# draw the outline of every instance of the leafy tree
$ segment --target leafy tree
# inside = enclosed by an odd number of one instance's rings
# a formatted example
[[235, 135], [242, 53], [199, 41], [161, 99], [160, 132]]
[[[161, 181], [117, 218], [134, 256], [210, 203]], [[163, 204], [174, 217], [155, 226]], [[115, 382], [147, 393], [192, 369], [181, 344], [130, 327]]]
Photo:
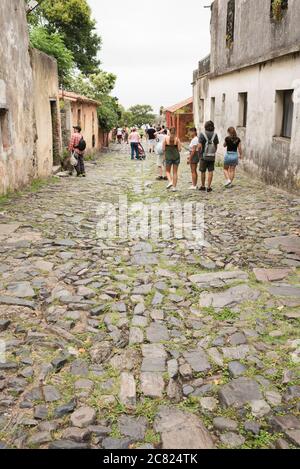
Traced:
[[64, 84], [66, 87], [70, 82], [70, 76], [74, 67], [74, 61], [72, 52], [68, 50], [64, 43], [63, 39], [61, 35], [56, 33], [48, 33], [47, 30], [42, 27], [33, 27], [30, 31], [30, 40], [32, 47], [36, 48], [56, 58], [58, 65], [58, 70], [60, 83]]
[[114, 88], [116, 80], [116, 76], [110, 73], [102, 71], [100, 71], [96, 74], [93, 74], [87, 77], [82, 74], [79, 75], [72, 80], [71, 89], [78, 93], [99, 101], [101, 103], [98, 109], [98, 113], [99, 125], [103, 130], [110, 131], [113, 127], [117, 126], [121, 117], [122, 113], [121, 107], [119, 106], [117, 98], [113, 97], [109, 95]]
[[120, 120], [121, 116], [121, 110], [117, 98], [107, 95], [103, 95], [100, 106], [98, 109], [98, 114], [99, 124], [102, 129], [106, 131], [109, 131], [115, 127], [119, 125]]
[[139, 126], [149, 123], [155, 119], [155, 115], [152, 107], [148, 105], [136, 105], [131, 107], [128, 111], [131, 113], [132, 117], [132, 124]]
[[101, 39], [98, 35], [95, 28], [96, 23], [91, 16], [91, 10], [86, 0], [44, 0], [40, 5], [33, 13], [29, 15], [29, 22], [34, 25], [39, 25], [45, 27], [49, 33], [57, 33], [61, 35], [67, 48], [73, 53], [75, 64], [79, 70], [88, 75], [96, 72], [100, 64], [97, 55], [101, 48]]
[[98, 73], [92, 74], [87, 77], [82, 73], [73, 78], [71, 84], [72, 90], [76, 92], [97, 100], [101, 99], [104, 94], [108, 94], [112, 92], [114, 88], [117, 77], [113, 74], [98, 69]]

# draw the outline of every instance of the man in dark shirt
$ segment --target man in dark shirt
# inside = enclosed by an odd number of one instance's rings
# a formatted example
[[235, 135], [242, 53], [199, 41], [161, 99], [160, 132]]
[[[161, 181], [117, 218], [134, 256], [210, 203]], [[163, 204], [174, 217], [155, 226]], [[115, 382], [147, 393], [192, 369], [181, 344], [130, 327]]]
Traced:
[[155, 137], [156, 132], [155, 128], [151, 125], [150, 126], [147, 130], [147, 132], [149, 140], [149, 152], [152, 153], [150, 152], [154, 153], [155, 145], [156, 142]]

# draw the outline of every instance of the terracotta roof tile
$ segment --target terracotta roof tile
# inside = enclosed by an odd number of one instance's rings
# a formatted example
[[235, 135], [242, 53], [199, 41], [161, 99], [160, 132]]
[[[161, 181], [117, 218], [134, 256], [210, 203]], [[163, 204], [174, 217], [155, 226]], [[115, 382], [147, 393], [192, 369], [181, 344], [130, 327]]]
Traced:
[[167, 108], [166, 107], [166, 111], [173, 112], [175, 112], [184, 107], [188, 105], [193, 103], [193, 98], [191, 97], [181, 102]]
[[59, 98], [63, 99], [64, 98], [68, 99], [72, 101], [80, 102], [85, 103], [94, 104], [98, 106], [101, 104], [100, 102], [95, 100], [78, 94], [73, 92], [63, 90], [59, 90]]

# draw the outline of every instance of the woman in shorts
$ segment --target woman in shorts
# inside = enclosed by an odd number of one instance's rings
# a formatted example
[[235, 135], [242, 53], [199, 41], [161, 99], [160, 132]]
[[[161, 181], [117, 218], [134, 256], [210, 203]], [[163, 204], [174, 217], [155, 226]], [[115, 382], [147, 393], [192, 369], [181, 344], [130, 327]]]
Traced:
[[239, 159], [242, 159], [242, 150], [241, 141], [237, 134], [237, 133], [234, 127], [229, 127], [228, 131], [228, 135], [225, 139], [224, 146], [227, 150], [224, 159], [224, 173], [226, 180], [225, 187], [229, 188], [231, 186], [234, 179], [235, 178], [236, 168], [238, 165]]
[[[168, 179], [169, 183], [168, 182], [167, 189], [172, 188], [172, 192], [177, 192], [178, 172], [178, 168], [180, 164], [180, 152], [182, 147], [179, 139], [176, 134], [176, 130], [177, 129], [173, 128], [169, 130], [171, 135], [166, 137], [163, 143], [163, 150], [165, 154], [166, 166], [166, 175]], [[171, 177], [171, 170], [173, 173]]]
[[189, 164], [191, 168], [192, 178], [192, 186], [189, 188], [192, 190], [197, 190], [198, 177], [197, 168], [198, 164], [200, 160], [199, 156], [199, 152], [198, 148], [199, 144], [199, 140], [197, 134], [197, 129], [195, 128], [190, 129], [191, 141], [189, 147], [190, 154], [189, 155], [187, 163]]

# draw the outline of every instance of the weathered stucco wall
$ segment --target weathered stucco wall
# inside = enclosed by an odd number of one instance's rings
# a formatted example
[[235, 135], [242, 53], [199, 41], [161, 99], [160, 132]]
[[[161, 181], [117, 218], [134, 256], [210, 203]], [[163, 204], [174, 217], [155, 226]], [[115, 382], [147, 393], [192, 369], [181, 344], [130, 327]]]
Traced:
[[[74, 125], [80, 124], [82, 128], [82, 133], [85, 139], [87, 144], [87, 148], [86, 152], [91, 154], [99, 150], [98, 124], [97, 110], [97, 106], [92, 104], [84, 103], [77, 103], [71, 103], [72, 111], [72, 120]], [[78, 118], [79, 113], [81, 117]]]
[[35, 129], [33, 103], [32, 97], [33, 93], [32, 73], [28, 49], [28, 41], [27, 24], [23, 0], [0, 0], [0, 9], [1, 36], [0, 45], [0, 107], [2, 118], [2, 129], [0, 137], [0, 194], [5, 193], [9, 190], [19, 189], [30, 181], [35, 175], [36, 156], [34, 150]]
[[234, 40], [231, 48], [227, 48], [226, 43], [227, 8], [228, 0], [215, 0], [213, 4], [212, 13], [211, 33], [212, 37], [211, 52], [211, 70], [212, 74], [222, 74], [229, 70], [268, 60], [274, 57], [295, 51], [300, 50], [300, 35], [299, 31], [300, 17], [300, 4], [299, 0], [288, 0], [288, 10], [283, 10], [283, 18], [279, 22], [272, 19], [270, 14], [271, 10], [271, 0], [235, 0], [235, 17]]
[[58, 73], [56, 60], [37, 50], [33, 49], [30, 51], [33, 74], [33, 95], [37, 134], [36, 149], [37, 160], [36, 175], [39, 177], [46, 177], [50, 175], [54, 164], [59, 164], [62, 150], [61, 137], [61, 130], [58, 91]]
[[[203, 86], [203, 79], [198, 80], [195, 86], [194, 93], [202, 96], [205, 100], [204, 121], [213, 117], [222, 143], [229, 126], [236, 126], [242, 140], [245, 154], [244, 168], [249, 171], [260, 176], [269, 183], [292, 189], [300, 189], [300, 104], [299, 100], [295, 99], [294, 108], [292, 135], [291, 139], [276, 137], [276, 129], [278, 118], [278, 102], [276, 102], [276, 91], [291, 89], [297, 86], [297, 80], [300, 76], [300, 55], [290, 55], [267, 63], [250, 67], [246, 69], [210, 79], [208, 89]], [[238, 94], [248, 92], [248, 116], [246, 128], [239, 126], [239, 105]], [[215, 115], [211, 116], [211, 97], [215, 97]], [[224, 150], [221, 144], [218, 151], [222, 157]], [[204, 123], [197, 121], [196, 125], [202, 129]]]
[[90, 103], [71, 101], [66, 98], [61, 100], [60, 106], [61, 108], [62, 129], [63, 137], [63, 143], [64, 147], [68, 146], [73, 129], [73, 126], [80, 125], [82, 128], [82, 133], [87, 144], [86, 154], [92, 154], [101, 149], [102, 143], [99, 137], [97, 109], [97, 105]]

